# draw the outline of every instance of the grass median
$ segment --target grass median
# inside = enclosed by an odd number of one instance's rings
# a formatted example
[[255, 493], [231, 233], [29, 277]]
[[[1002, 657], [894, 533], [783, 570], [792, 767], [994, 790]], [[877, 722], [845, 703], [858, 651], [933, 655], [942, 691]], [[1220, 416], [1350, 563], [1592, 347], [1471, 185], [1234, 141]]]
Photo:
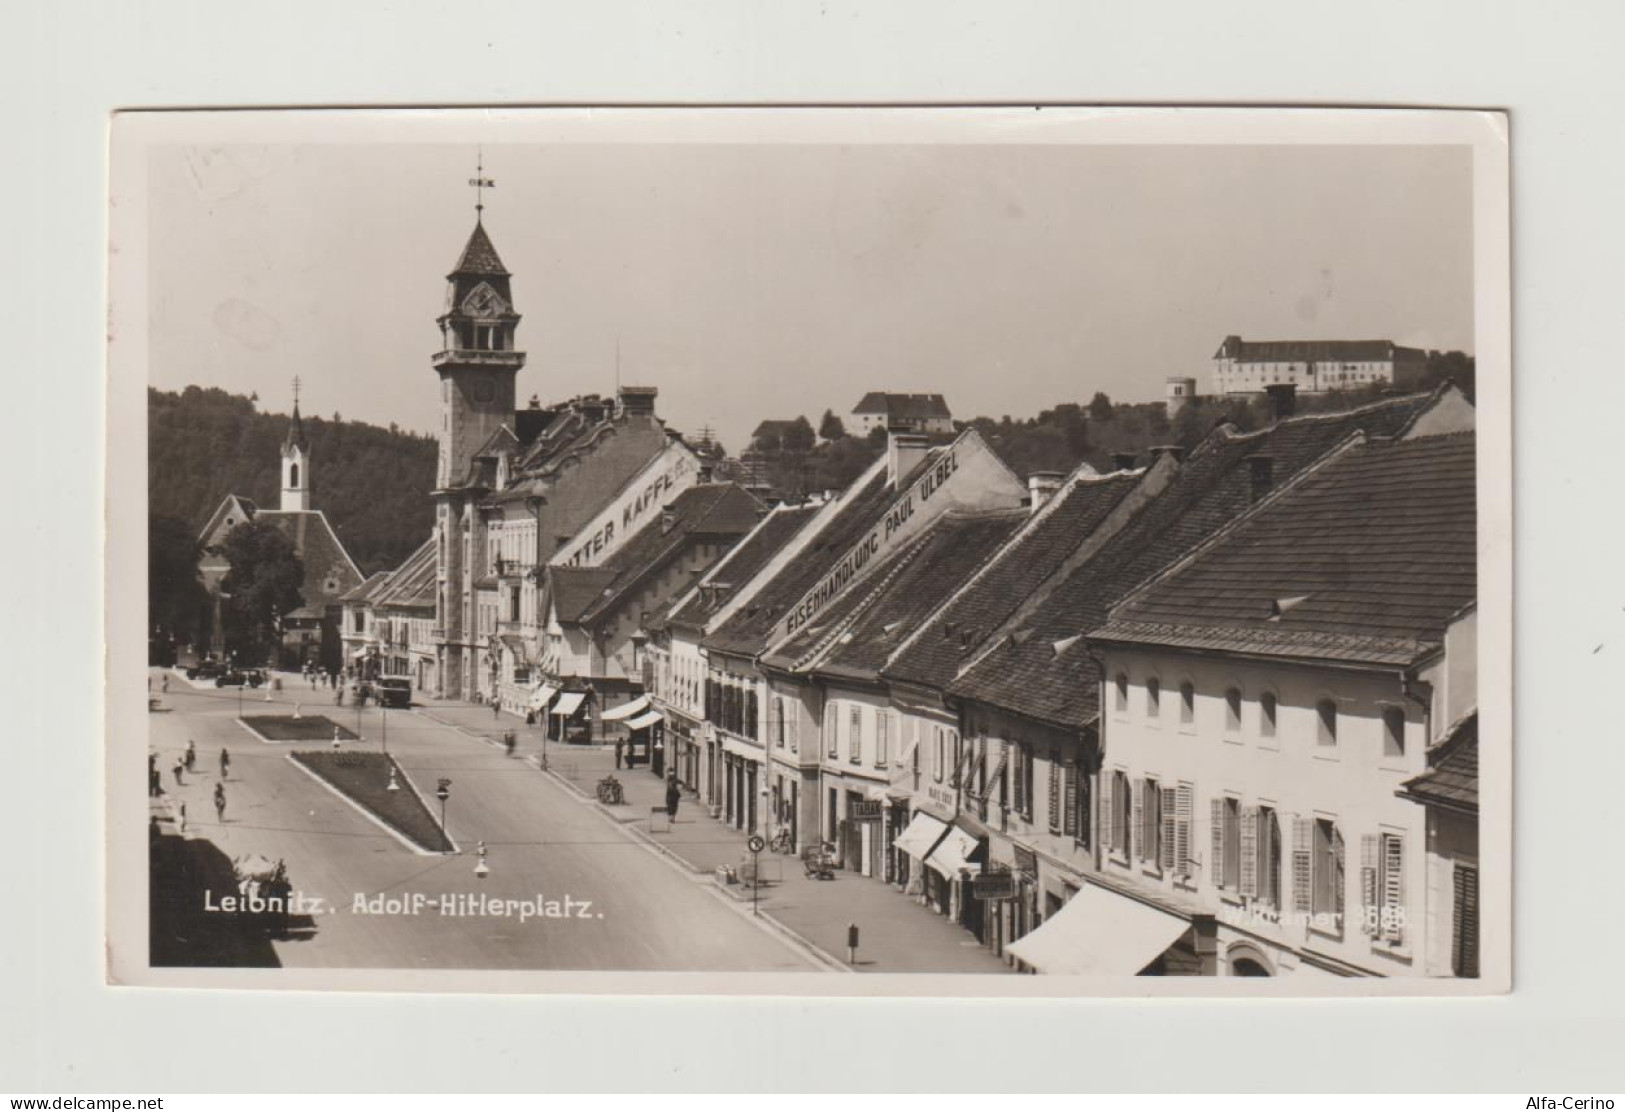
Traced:
[[331, 741], [336, 731], [340, 740], [356, 740], [358, 735], [323, 715], [302, 715], [297, 718], [290, 715], [256, 715], [244, 717], [241, 721], [252, 730], [268, 741]]
[[[294, 751], [290, 756], [348, 798], [419, 847], [432, 852], [450, 852], [453, 848], [440, 826], [392, 758], [382, 753], [361, 752]], [[390, 790], [393, 770], [396, 789]]]

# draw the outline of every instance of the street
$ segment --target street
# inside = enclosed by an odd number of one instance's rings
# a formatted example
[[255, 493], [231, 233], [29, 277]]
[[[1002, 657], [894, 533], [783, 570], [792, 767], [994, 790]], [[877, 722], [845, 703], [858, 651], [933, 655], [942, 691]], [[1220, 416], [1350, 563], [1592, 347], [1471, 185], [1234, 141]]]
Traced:
[[[462, 852], [443, 856], [416, 852], [289, 760], [286, 753], [313, 743], [264, 743], [238, 723], [239, 693], [157, 671], [153, 691], [169, 675], [164, 713], [151, 714], [151, 739], [167, 794], [186, 803], [188, 836], [212, 841], [227, 858], [252, 853], [285, 860], [293, 889], [314, 906], [313, 929], [273, 943], [277, 961], [288, 967], [719, 971], [809, 971], [821, 968], [812, 957], [717, 894], [708, 879], [685, 874], [528, 764], [410, 710], [360, 711], [361, 740], [345, 747], [379, 751], [386, 712], [388, 750], [438, 815], [433, 793], [438, 778], [451, 779], [447, 832]], [[357, 709], [334, 707], [331, 689], [309, 690], [300, 677], [283, 676], [284, 689], [268, 704], [264, 689], [241, 693], [244, 714], [291, 714], [294, 703], [356, 730]], [[224, 822], [216, 823], [213, 802], [222, 746], [231, 752]], [[197, 747], [196, 769], [178, 788], [171, 768], [190, 739]], [[490, 875], [475, 877], [475, 845], [484, 841]], [[525, 901], [538, 913], [523, 922], [514, 912]]]

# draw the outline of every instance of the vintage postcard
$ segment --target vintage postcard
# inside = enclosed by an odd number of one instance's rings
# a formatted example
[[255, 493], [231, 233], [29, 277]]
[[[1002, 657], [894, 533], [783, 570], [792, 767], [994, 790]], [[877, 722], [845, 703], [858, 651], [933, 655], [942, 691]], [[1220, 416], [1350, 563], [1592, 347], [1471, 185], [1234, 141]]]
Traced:
[[121, 985], [437, 991], [957, 995], [1417, 995], [1501, 993], [1511, 988], [1511, 399], [1507, 119], [1480, 111], [1001, 108], [130, 112], [113, 119], [110, 200], [107, 828], [108, 980]]

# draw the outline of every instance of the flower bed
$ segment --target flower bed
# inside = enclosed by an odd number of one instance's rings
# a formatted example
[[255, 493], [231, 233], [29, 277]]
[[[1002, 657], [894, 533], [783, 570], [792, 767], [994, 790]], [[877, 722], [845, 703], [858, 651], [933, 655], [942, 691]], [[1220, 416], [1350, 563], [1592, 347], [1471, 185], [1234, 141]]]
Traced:
[[[373, 752], [294, 751], [290, 756], [360, 806], [418, 846], [432, 852], [450, 852], [453, 847], [428, 809], [408, 783], [404, 774], [389, 755]], [[400, 786], [398, 790], [388, 791], [392, 766]]]
[[331, 741], [336, 726], [340, 740], [356, 740], [358, 735], [322, 715], [303, 715], [297, 719], [289, 715], [258, 715], [245, 717], [241, 720], [251, 729], [267, 741]]

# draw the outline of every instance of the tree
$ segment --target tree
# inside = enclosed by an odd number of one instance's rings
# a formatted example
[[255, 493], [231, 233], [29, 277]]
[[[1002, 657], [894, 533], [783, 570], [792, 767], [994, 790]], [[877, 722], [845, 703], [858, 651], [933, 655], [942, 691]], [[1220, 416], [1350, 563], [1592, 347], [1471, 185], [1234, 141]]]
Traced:
[[816, 441], [813, 428], [804, 416], [799, 416], [785, 426], [782, 433], [782, 446], [785, 451], [795, 453], [806, 453], [812, 449]]
[[847, 435], [842, 421], [830, 409], [826, 409], [818, 429], [818, 436], [824, 440], [830, 442], [844, 439]]
[[200, 580], [198, 542], [188, 522], [171, 516], [149, 515], [148, 552], [149, 631], [156, 636], [182, 643], [194, 643], [206, 596]]
[[1090, 418], [1098, 422], [1108, 422], [1112, 420], [1114, 413], [1113, 403], [1107, 394], [1102, 391], [1097, 391], [1088, 406]]
[[277, 644], [282, 617], [305, 604], [301, 592], [305, 569], [290, 540], [275, 526], [252, 520], [232, 529], [221, 548], [231, 567], [221, 582], [222, 618], [227, 649], [240, 662], [257, 664], [268, 659]]

